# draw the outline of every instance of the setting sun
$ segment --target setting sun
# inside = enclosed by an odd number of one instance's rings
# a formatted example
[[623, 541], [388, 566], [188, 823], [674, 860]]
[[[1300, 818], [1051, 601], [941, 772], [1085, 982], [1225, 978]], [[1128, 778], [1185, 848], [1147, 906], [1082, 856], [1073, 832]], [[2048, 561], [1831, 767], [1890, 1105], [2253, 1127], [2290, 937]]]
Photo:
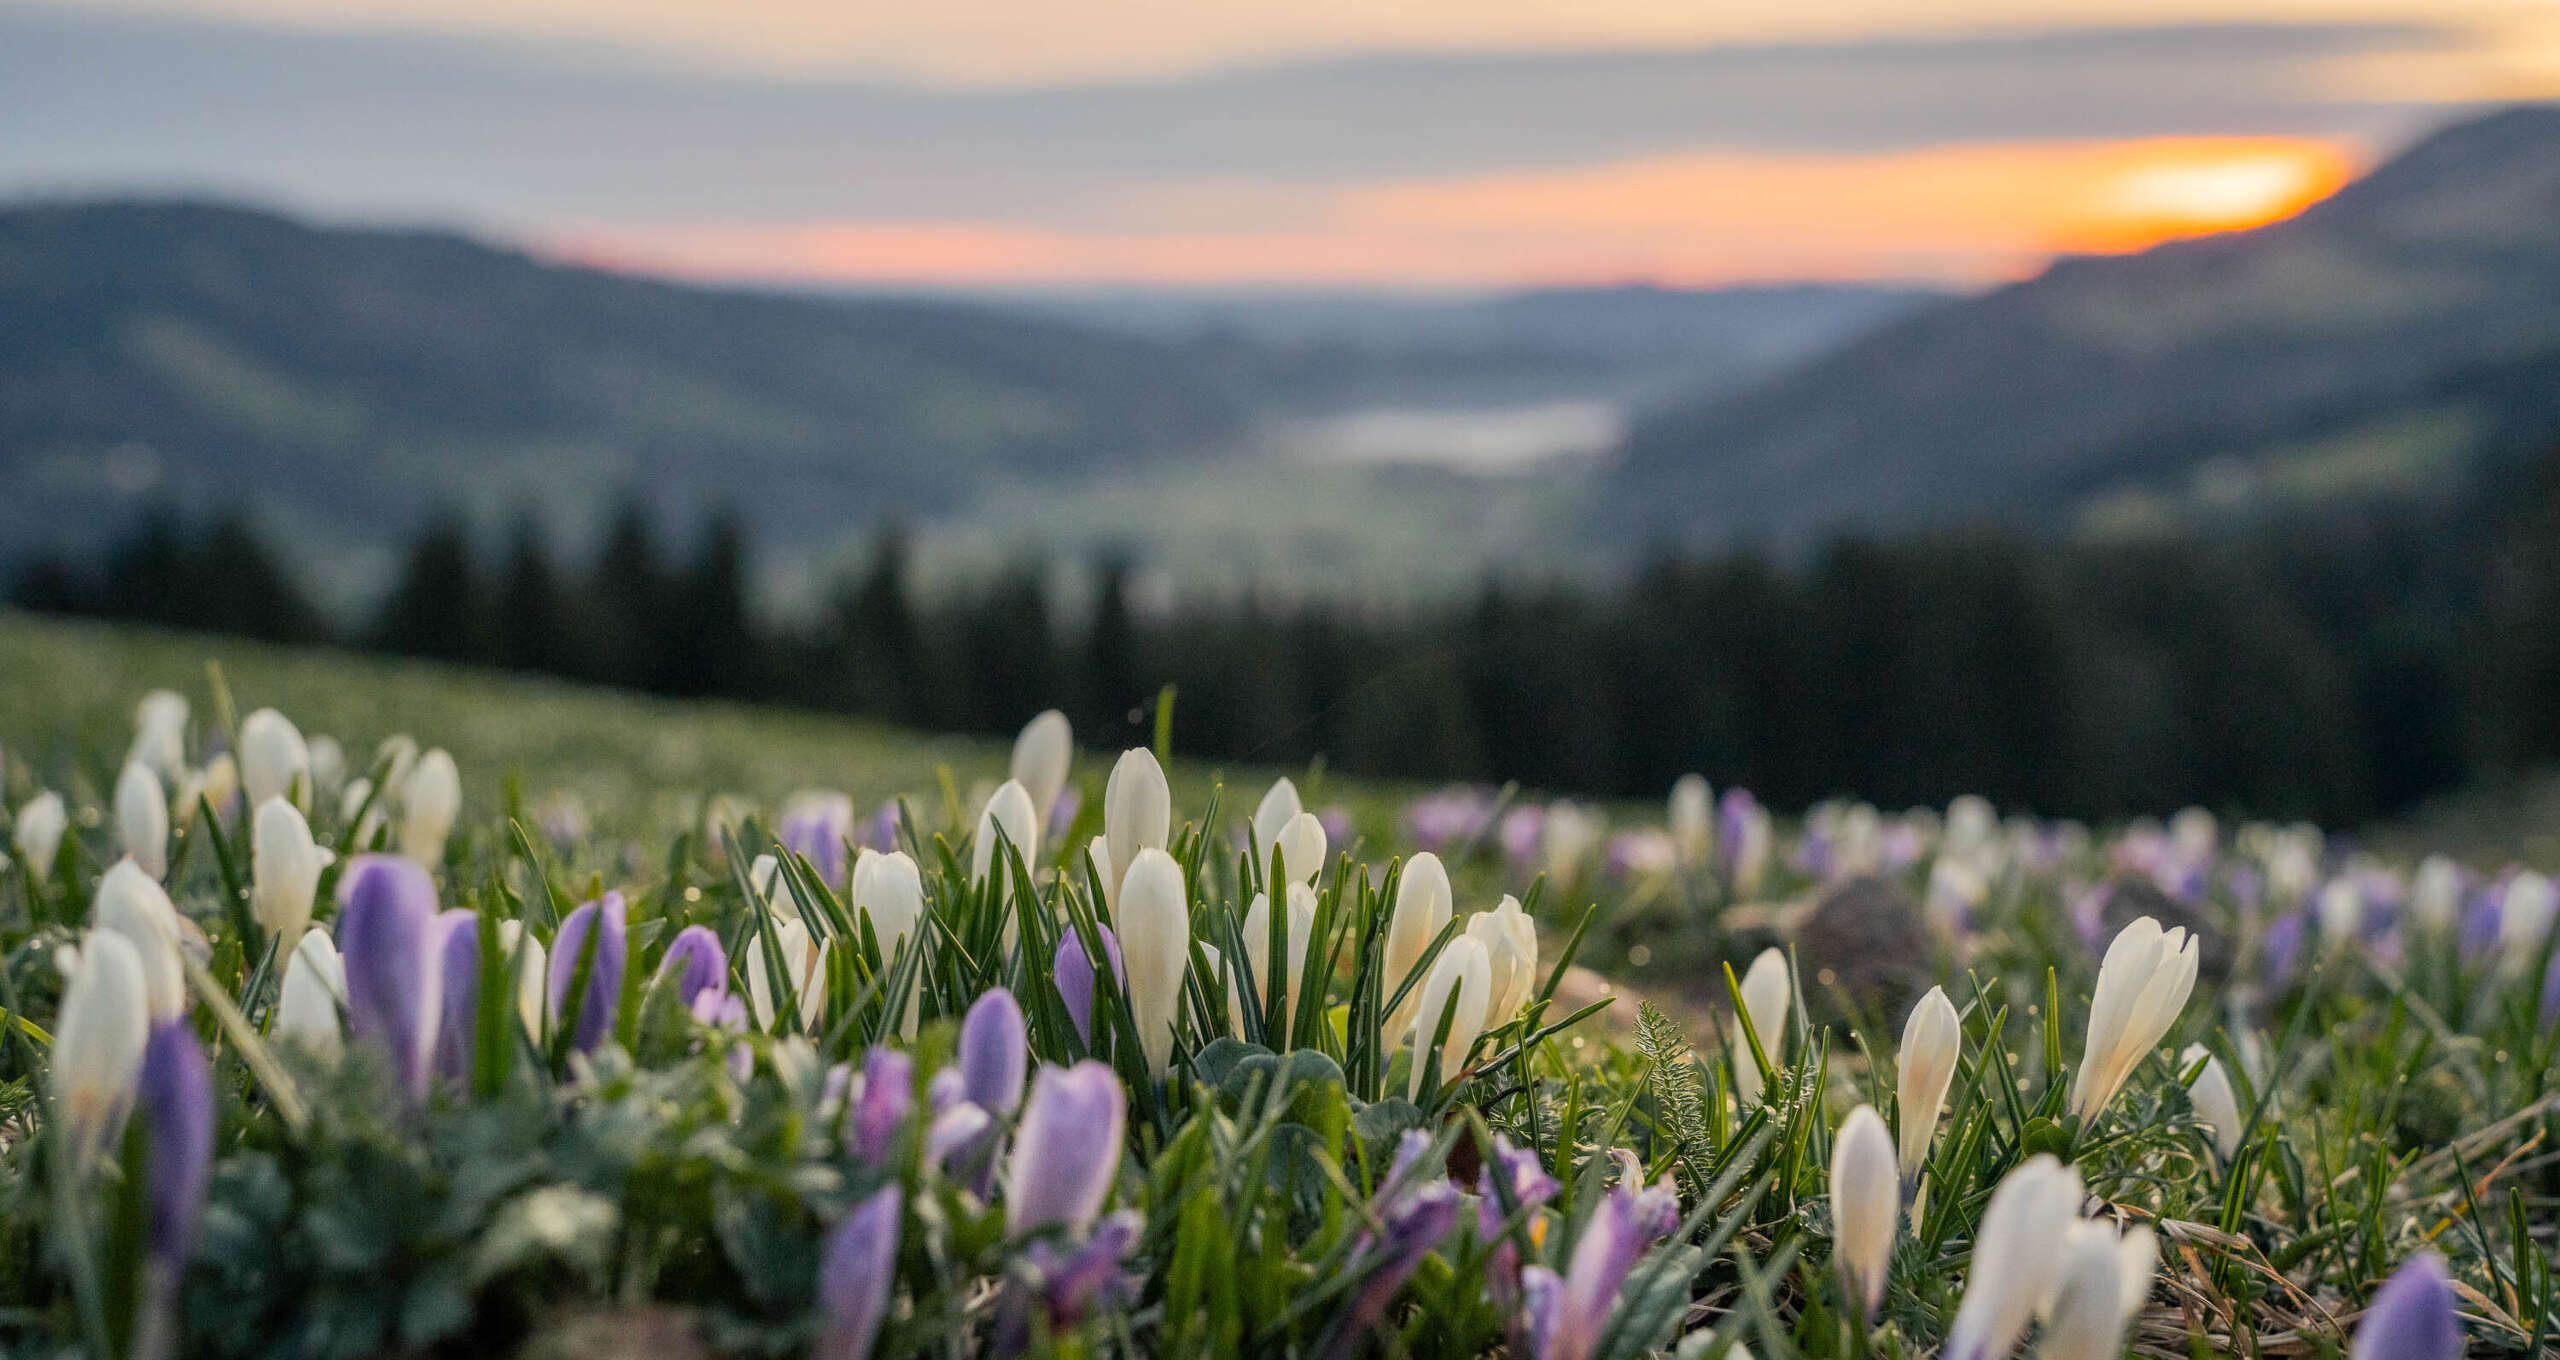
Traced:
[[2083, 199], [2079, 213], [2065, 224], [2058, 247], [2079, 253], [2125, 253], [2175, 238], [2249, 228], [2290, 217], [2341, 187], [2356, 171], [2355, 161], [2335, 144], [2297, 139], [2208, 138], [2147, 141], [2117, 146]]

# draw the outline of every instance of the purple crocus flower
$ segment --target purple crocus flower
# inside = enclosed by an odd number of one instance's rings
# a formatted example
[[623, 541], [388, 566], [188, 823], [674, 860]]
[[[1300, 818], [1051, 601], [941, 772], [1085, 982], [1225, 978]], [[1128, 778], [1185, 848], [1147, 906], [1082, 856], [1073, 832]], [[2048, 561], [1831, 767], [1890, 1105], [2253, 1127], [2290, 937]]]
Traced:
[[1420, 849], [1436, 852], [1481, 834], [1492, 812], [1493, 798], [1483, 790], [1463, 787], [1441, 790], [1421, 796], [1408, 806], [1402, 818], [1408, 839]]
[[818, 1293], [827, 1326], [815, 1353], [822, 1360], [866, 1360], [888, 1308], [895, 1279], [903, 1207], [901, 1187], [891, 1183], [857, 1205], [828, 1238], [820, 1270]]
[[150, 1257], [174, 1272], [191, 1256], [209, 1182], [215, 1119], [209, 1064], [191, 1029], [181, 1021], [155, 1026], [147, 1042], [138, 1079], [138, 1102], [147, 1136], [147, 1241]]
[[894, 1149], [896, 1137], [914, 1107], [914, 1063], [906, 1054], [885, 1046], [875, 1046], [867, 1052], [858, 1090], [854, 1091], [845, 1133], [846, 1148], [857, 1163], [874, 1168], [883, 1167]]
[[1123, 1301], [1133, 1288], [1121, 1266], [1137, 1241], [1143, 1227], [1143, 1217], [1129, 1210], [1107, 1216], [1084, 1243], [1064, 1251], [1046, 1240], [1032, 1242], [1022, 1254], [1018, 1277], [1007, 1291], [994, 1334], [994, 1354], [1022, 1354], [1029, 1346], [1031, 1309], [1038, 1307], [1052, 1335], [1073, 1330], [1098, 1306]]
[[1387, 1309], [1430, 1251], [1446, 1237], [1457, 1221], [1461, 1197], [1456, 1187], [1443, 1180], [1392, 1195], [1382, 1211], [1383, 1233], [1371, 1247], [1367, 1258], [1372, 1266], [1339, 1331], [1331, 1354], [1348, 1357], [1376, 1327]]
[[573, 1044], [581, 1052], [590, 1051], [612, 1035], [628, 951], [625, 902], [619, 892], [607, 892], [601, 899], [580, 905], [562, 922], [549, 958], [548, 1000], [553, 1026], [559, 1026], [591, 934], [595, 940], [585, 989], [574, 1025]]
[[823, 883], [839, 888], [845, 883], [846, 847], [853, 831], [854, 816], [850, 799], [841, 794], [806, 794], [794, 798], [779, 817], [778, 838], [785, 848], [807, 859]]
[[413, 1104], [425, 1100], [440, 1015], [440, 961], [436, 956], [436, 900], [433, 882], [424, 867], [396, 855], [358, 856], [342, 881], [338, 941], [344, 967], [349, 1028], [357, 1041], [383, 1053], [398, 1084]]
[[[1560, 1276], [1542, 1266], [1529, 1266], [1522, 1271], [1527, 1314], [1524, 1350], [1536, 1360], [1590, 1360], [1620, 1289], [1639, 1258], [1667, 1229], [1664, 1210], [1668, 1193], [1659, 1187], [1640, 1190], [1623, 1182], [1610, 1190], [1577, 1239], [1566, 1273]], [[1676, 1199], [1670, 1199], [1670, 1211], [1676, 1215]]]
[[981, 995], [964, 1016], [959, 1039], [959, 1066], [963, 1081], [962, 1096], [997, 1117], [1010, 1115], [1021, 1101], [1029, 1063], [1027, 1026], [1023, 1011], [1010, 991], [998, 986]]
[[[1095, 977], [1080, 936], [1071, 929], [1062, 937], [1053, 962], [1054, 980], [1082, 1042], [1091, 1045], [1091, 1015], [1094, 1001]], [[1116, 979], [1125, 986], [1126, 973], [1119, 944], [1111, 927], [1096, 922], [1099, 938]]]
[[2540, 994], [2539, 1011], [2539, 1026], [2548, 1031], [2556, 1021], [2560, 1021], [2560, 951], [2555, 951], [2547, 967]]
[[1116, 1074], [1103, 1063], [1087, 1060], [1066, 1068], [1043, 1067], [1034, 1078], [1006, 1175], [1008, 1232], [1017, 1237], [1060, 1226], [1071, 1236], [1081, 1236], [1101, 1210], [1119, 1170], [1126, 1122], [1126, 1094]]
[[440, 973], [441, 1017], [435, 1049], [435, 1069], [448, 1079], [459, 1082], [469, 1080], [476, 1038], [478, 989], [480, 961], [478, 914], [468, 909], [452, 909], [439, 914], [435, 922], [442, 939], [437, 951]]
[[728, 979], [725, 952], [716, 934], [702, 925], [691, 925], [679, 932], [662, 957], [658, 973], [661, 978], [672, 977], [677, 1001], [689, 1011], [694, 1007], [697, 999], [706, 992], [726, 992]]
[[2377, 1292], [2355, 1333], [2348, 1360], [2460, 1360], [2466, 1345], [2456, 1310], [2456, 1296], [2440, 1255], [2424, 1251], [2401, 1265]]
[[1720, 869], [1729, 877], [1736, 867], [1736, 859], [1757, 805], [1753, 796], [1746, 788], [1728, 788], [1718, 801], [1715, 853]]
[[1545, 808], [1533, 805], [1524, 805], [1512, 809], [1503, 816], [1499, 829], [1499, 838], [1506, 860], [1516, 868], [1525, 868], [1535, 863], [1542, 843], [1545, 819]]
[[899, 805], [894, 798], [882, 804], [866, 824], [862, 845], [884, 854], [899, 849], [899, 834], [902, 823]]
[[2511, 871], [2495, 884], [2473, 892], [2466, 908], [2459, 937], [2459, 952], [2465, 963], [2475, 963], [2495, 950], [2501, 932], [2506, 879], [2512, 877]]
[[2305, 911], [2297, 909], [2277, 917], [2269, 927], [2262, 946], [2262, 955], [2266, 980], [2272, 988], [2282, 989], [2292, 981], [2300, 958], [2308, 925]]
[[[1500, 1134], [1495, 1136], [1492, 1154], [1479, 1170], [1477, 1234], [1482, 1241], [1493, 1244], [1487, 1264], [1488, 1288], [1495, 1302], [1507, 1313], [1517, 1303], [1519, 1262], [1517, 1243], [1500, 1234], [1511, 1213], [1526, 1209], [1533, 1213], [1556, 1195], [1561, 1184], [1544, 1170], [1534, 1148], [1515, 1149]], [[1508, 1206], [1501, 1197], [1504, 1189], [1510, 1194]]]

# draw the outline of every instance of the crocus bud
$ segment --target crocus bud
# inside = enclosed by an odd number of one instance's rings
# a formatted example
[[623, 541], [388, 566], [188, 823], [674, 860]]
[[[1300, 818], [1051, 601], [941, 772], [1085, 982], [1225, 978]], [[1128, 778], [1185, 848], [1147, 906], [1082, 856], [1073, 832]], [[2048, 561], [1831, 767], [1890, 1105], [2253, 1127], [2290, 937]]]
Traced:
[[1883, 1299], [1899, 1218], [1899, 1189], [1894, 1141], [1873, 1106], [1859, 1105], [1845, 1120], [1835, 1138], [1830, 1177], [1835, 1262], [1845, 1299], [1859, 1309], [1861, 1321], [1871, 1321]]
[[355, 1039], [382, 1052], [397, 1083], [414, 1104], [426, 1098], [441, 1007], [435, 888], [425, 869], [414, 861], [386, 855], [365, 855], [353, 860], [340, 888], [339, 940], [343, 953], [349, 1028]]
[[432, 866], [442, 860], [446, 842], [460, 810], [462, 796], [457, 767], [448, 753], [438, 747], [422, 754], [401, 788], [401, 853], [417, 863]]
[[286, 963], [274, 1023], [275, 1035], [299, 1045], [324, 1062], [336, 1062], [344, 1047], [341, 1014], [345, 1001], [345, 976], [343, 963], [326, 929], [307, 929]]
[[2071, 1112], [2085, 1126], [2095, 1121], [2142, 1058], [2149, 1054], [2176, 1021], [2195, 982], [2198, 964], [2198, 944], [2183, 928], [2164, 931], [2154, 917], [2140, 917], [2119, 933], [2104, 957], [2093, 999], [2082, 1065], [2075, 1075]]
[[[825, 946], [815, 941], [804, 921], [794, 919], [776, 921], [773, 931], [782, 970], [797, 997], [797, 1010], [803, 1030], [816, 1029], [825, 1012]], [[776, 1006], [765, 964], [764, 932], [757, 930], [750, 931], [742, 967], [747, 979], [749, 1005], [759, 1029], [772, 1030]]]
[[902, 1187], [890, 1183], [860, 1203], [829, 1236], [820, 1269], [818, 1296], [827, 1323], [816, 1351], [819, 1360], [867, 1360], [890, 1301], [895, 1278], [902, 1212]]
[[1032, 796], [1021, 782], [1010, 780], [997, 788], [982, 811], [972, 842], [972, 883], [984, 884], [996, 865], [999, 839], [1017, 849], [1026, 864], [1038, 863], [1040, 822]]
[[1509, 1022], [1529, 1000], [1537, 985], [1538, 942], [1534, 922], [1527, 916], [1516, 897], [1505, 895], [1494, 910], [1471, 915], [1465, 933], [1485, 946], [1491, 968], [1492, 988], [1487, 1017], [1488, 1028]]
[[437, 949], [441, 1011], [435, 1050], [435, 1069], [447, 1079], [459, 1083], [470, 1079], [477, 1036], [480, 950], [477, 912], [457, 908], [440, 913], [435, 924], [440, 941]]
[[1018, 1238], [1050, 1227], [1062, 1227], [1070, 1237], [1083, 1235], [1100, 1211], [1119, 1171], [1126, 1121], [1126, 1093], [1110, 1067], [1088, 1059], [1066, 1068], [1044, 1067], [1034, 1077], [1005, 1177], [1007, 1232]]
[[1916, 1182], [1929, 1157], [1940, 1112], [1960, 1058], [1962, 1033], [1960, 1016], [1942, 987], [1932, 987], [1907, 1018], [1898, 1055], [1897, 1094], [1900, 1175], [1907, 1182]]
[[2047, 1154], [2037, 1154], [2008, 1174], [1995, 1189], [1984, 1210], [1971, 1264], [1967, 1287], [1942, 1354], [1945, 1360], [1996, 1360], [2007, 1355], [2054, 1289], [2064, 1240], [2077, 1217], [2083, 1192], [2079, 1174]]
[[2124, 1352], [2124, 1334], [2130, 1320], [2148, 1294], [2157, 1253], [2149, 1228], [2137, 1228], [2121, 1236], [2111, 1226], [2094, 1220], [2072, 1223], [2065, 1235], [2055, 1277], [2055, 1294], [2037, 1351], [2039, 1360], [2120, 1360]]
[[1438, 1031], [1443, 1012], [1448, 1012], [1448, 1031], [1439, 1049], [1441, 1082], [1455, 1079], [1484, 1026], [1491, 993], [1491, 965], [1481, 941], [1460, 935], [1443, 947], [1421, 989], [1421, 1000], [1414, 1017], [1408, 1099], [1420, 1100], [1433, 1036]]
[[1680, 776], [1670, 792], [1667, 813], [1667, 827], [1680, 863], [1693, 867], [1704, 864], [1713, 851], [1715, 815], [1709, 783], [1702, 775], [1693, 773]]
[[[1773, 1070], [1783, 1065], [1787, 1019], [1792, 1002], [1792, 978], [1785, 954], [1771, 947], [1757, 956], [1739, 984], [1743, 1005], [1749, 1012], [1751, 1031]], [[1760, 1102], [1764, 1080], [1738, 1022], [1731, 1026], [1729, 1044], [1735, 1073], [1734, 1084], [1739, 1108], [1746, 1112]]]
[[165, 890], [129, 858], [120, 860], [102, 877], [93, 900], [93, 925], [123, 935], [133, 945], [142, 970], [149, 1013], [154, 1024], [180, 1019], [187, 1010], [186, 984], [178, 950], [178, 925], [175, 910]]
[[136, 737], [126, 761], [143, 765], [160, 779], [165, 787], [175, 783], [185, 764], [185, 739], [190, 710], [187, 698], [175, 691], [164, 689], [148, 692], [138, 703], [136, 713]]
[[[1279, 843], [1283, 830], [1291, 820], [1304, 811], [1299, 793], [1292, 780], [1284, 776], [1274, 782], [1258, 804], [1252, 822], [1255, 843], [1266, 867], [1270, 848]], [[1288, 868], [1294, 873], [1303, 867], [1296, 855], [1288, 855]]]
[[673, 979], [675, 1001], [689, 1012], [698, 997], [706, 992], [725, 992], [728, 980], [726, 956], [717, 935], [707, 927], [693, 924], [680, 931], [662, 956], [657, 976]]
[[[1417, 854], [1403, 869], [1384, 947], [1382, 998], [1391, 998], [1415, 971], [1427, 949], [1454, 915], [1454, 898], [1447, 872], [1437, 855], [1427, 851]], [[1388, 1016], [1387, 1033], [1397, 1036], [1410, 1027], [1420, 1000], [1418, 987], [1407, 992], [1404, 1001]]]
[[914, 860], [903, 851], [879, 852], [865, 848], [857, 857], [851, 880], [851, 904], [857, 912], [869, 918], [884, 961], [895, 954], [900, 941], [914, 935], [925, 908], [920, 872]]
[[290, 720], [273, 708], [262, 708], [243, 718], [239, 730], [238, 770], [242, 791], [252, 809], [272, 798], [295, 800], [295, 781], [299, 778], [308, 786], [311, 756], [302, 735]]
[[1009, 1115], [1021, 1101], [1029, 1060], [1026, 1018], [1012, 993], [1003, 987], [989, 989], [969, 1008], [962, 1022], [959, 1043], [959, 1061], [965, 1099], [997, 1116]]
[[1023, 727], [1014, 745], [1009, 771], [1011, 779], [1026, 790], [1043, 820], [1048, 817], [1066, 783], [1073, 755], [1071, 726], [1064, 714], [1052, 708], [1039, 714]]
[[[1275, 1047], [1287, 1048], [1295, 1014], [1297, 990], [1303, 971], [1318, 904], [1313, 888], [1304, 882], [1292, 882], [1285, 887], [1286, 919], [1283, 925], [1286, 954], [1280, 988], [1281, 1031], [1275, 1038]], [[1241, 929], [1257, 995], [1267, 995], [1270, 985], [1270, 933], [1272, 928], [1269, 894], [1256, 893]]]
[[1124, 877], [1118, 916], [1128, 978], [1127, 991], [1132, 1014], [1151, 1075], [1162, 1077], [1169, 1068], [1190, 960], [1191, 937], [1186, 887], [1180, 865], [1162, 849], [1140, 848]]
[[68, 826], [68, 816], [64, 802], [58, 793], [46, 790], [21, 806], [13, 822], [13, 844], [19, 859], [31, 878], [41, 880], [50, 877], [57, 862], [60, 847]]
[[275, 939], [277, 950], [289, 954], [311, 920], [319, 875], [335, 856], [317, 844], [302, 813], [282, 797], [270, 797], [258, 803], [252, 825], [252, 908], [259, 925]]
[[184, 1024], [157, 1025], [147, 1041], [138, 1075], [139, 1106], [147, 1134], [147, 1246], [152, 1257], [169, 1269], [180, 1268], [192, 1253], [209, 1182], [213, 1149], [215, 1111], [209, 1064], [192, 1030]]
[[2348, 1360], [2460, 1360], [2465, 1348], [2455, 1292], [2440, 1255], [2423, 1251], [2403, 1264], [2378, 1290], [2356, 1330]]
[[[554, 1026], [573, 1023], [564, 1014], [579, 969], [584, 962], [588, 969], [587, 986], [573, 1024], [573, 1045], [581, 1051], [591, 1050], [612, 1035], [628, 948], [626, 904], [619, 892], [607, 892], [601, 899], [583, 904], [566, 916], [554, 939], [550, 962], [548, 1009]], [[585, 963], [590, 935], [595, 936], [591, 963]]]
[[86, 933], [57, 1015], [49, 1076], [62, 1142], [80, 1172], [119, 1137], [130, 1109], [151, 1026], [143, 966], [130, 938], [111, 930], [93, 929]]
[[162, 781], [151, 769], [140, 762], [128, 762], [116, 783], [113, 799], [120, 848], [147, 874], [155, 880], [164, 876], [167, 868], [167, 845], [170, 828], [169, 806]]
[[2182, 1071], [2202, 1059], [2203, 1065], [2188, 1087], [2191, 1104], [2212, 1130], [2217, 1154], [2226, 1164], [2236, 1155], [2246, 1131], [2233, 1088], [2224, 1067], [2202, 1044], [2187, 1046], [2180, 1056], [2179, 1065]]
[[2365, 916], [2365, 900], [2361, 887], [2350, 877], [2342, 876], [2333, 879], [2323, 886], [2317, 897], [2317, 916], [2323, 945], [2333, 950], [2361, 938]]
[[1132, 748], [1122, 755], [1107, 780], [1104, 797], [1105, 841], [1117, 884], [1124, 884], [1142, 849], [1165, 849], [1170, 839], [1171, 797], [1165, 774], [1152, 753], [1144, 748]]
[[[1081, 1041], [1089, 1046], [1092, 1042], [1091, 1015], [1095, 991], [1095, 975], [1080, 936], [1071, 929], [1064, 932], [1053, 960], [1053, 978]], [[1125, 988], [1126, 972], [1116, 934], [1108, 926], [1097, 923], [1100, 943], [1111, 967], [1114, 978]]]

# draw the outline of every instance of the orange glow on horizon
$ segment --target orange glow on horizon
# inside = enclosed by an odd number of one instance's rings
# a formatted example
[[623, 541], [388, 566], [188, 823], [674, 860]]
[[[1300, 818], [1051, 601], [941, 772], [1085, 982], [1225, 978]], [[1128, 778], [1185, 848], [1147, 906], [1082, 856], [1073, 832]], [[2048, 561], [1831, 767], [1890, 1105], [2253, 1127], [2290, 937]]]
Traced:
[[[2262, 225], [2293, 215], [2348, 181], [2360, 161], [2355, 148], [2313, 139], [2215, 137], [1956, 145], [1880, 155], [1687, 154], [1581, 168], [1354, 187], [1310, 194], [1296, 214], [1275, 224], [1267, 198], [1252, 186], [1183, 185], [1157, 189], [1149, 222], [1178, 217], [1183, 227], [1074, 230], [990, 222], [877, 222], [600, 228], [555, 238], [554, 252], [572, 261], [707, 280], [763, 279], [920, 286], [1079, 284], [1250, 284], [1456, 287], [1651, 281], [1685, 286], [1811, 278], [1991, 283], [2031, 274], [2056, 254], [2128, 253], [2179, 238]], [[1236, 205], [1237, 225], [1224, 226], [1213, 211], [1223, 197]]]

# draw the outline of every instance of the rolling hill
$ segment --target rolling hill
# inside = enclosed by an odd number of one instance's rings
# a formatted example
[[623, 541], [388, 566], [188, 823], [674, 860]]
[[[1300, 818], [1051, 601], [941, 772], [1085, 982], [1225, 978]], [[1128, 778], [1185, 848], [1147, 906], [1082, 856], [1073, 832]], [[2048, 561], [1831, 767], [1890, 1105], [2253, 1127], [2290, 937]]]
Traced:
[[448, 502], [492, 520], [533, 503], [573, 522], [636, 490], [681, 514], [725, 498], [753, 517], [762, 537], [787, 544], [863, 528], [884, 513], [931, 513], [988, 487], [1131, 466], [1226, 437], [1245, 415], [1226, 372], [1179, 346], [947, 301], [818, 299], [698, 289], [546, 263], [448, 233], [321, 228], [249, 209], [193, 202], [34, 205], [0, 213], [0, 480], [0, 553], [100, 535], [147, 499], [254, 506], [281, 536], [319, 559], [403, 532], [430, 506]]
[[1906, 317], [1739, 395], [1710, 395], [1637, 425], [1596, 514], [1609, 531], [1638, 539], [1795, 544], [1847, 526], [1881, 532], [1966, 519], [2073, 528], [2165, 521], [2282, 498], [2427, 489], [2457, 477], [2486, 451], [2560, 430], [2560, 107], [2523, 107], [2460, 124], [2424, 140], [2299, 217], [2251, 231], [2164, 245], [2136, 256], [2063, 260], [2035, 279]]

